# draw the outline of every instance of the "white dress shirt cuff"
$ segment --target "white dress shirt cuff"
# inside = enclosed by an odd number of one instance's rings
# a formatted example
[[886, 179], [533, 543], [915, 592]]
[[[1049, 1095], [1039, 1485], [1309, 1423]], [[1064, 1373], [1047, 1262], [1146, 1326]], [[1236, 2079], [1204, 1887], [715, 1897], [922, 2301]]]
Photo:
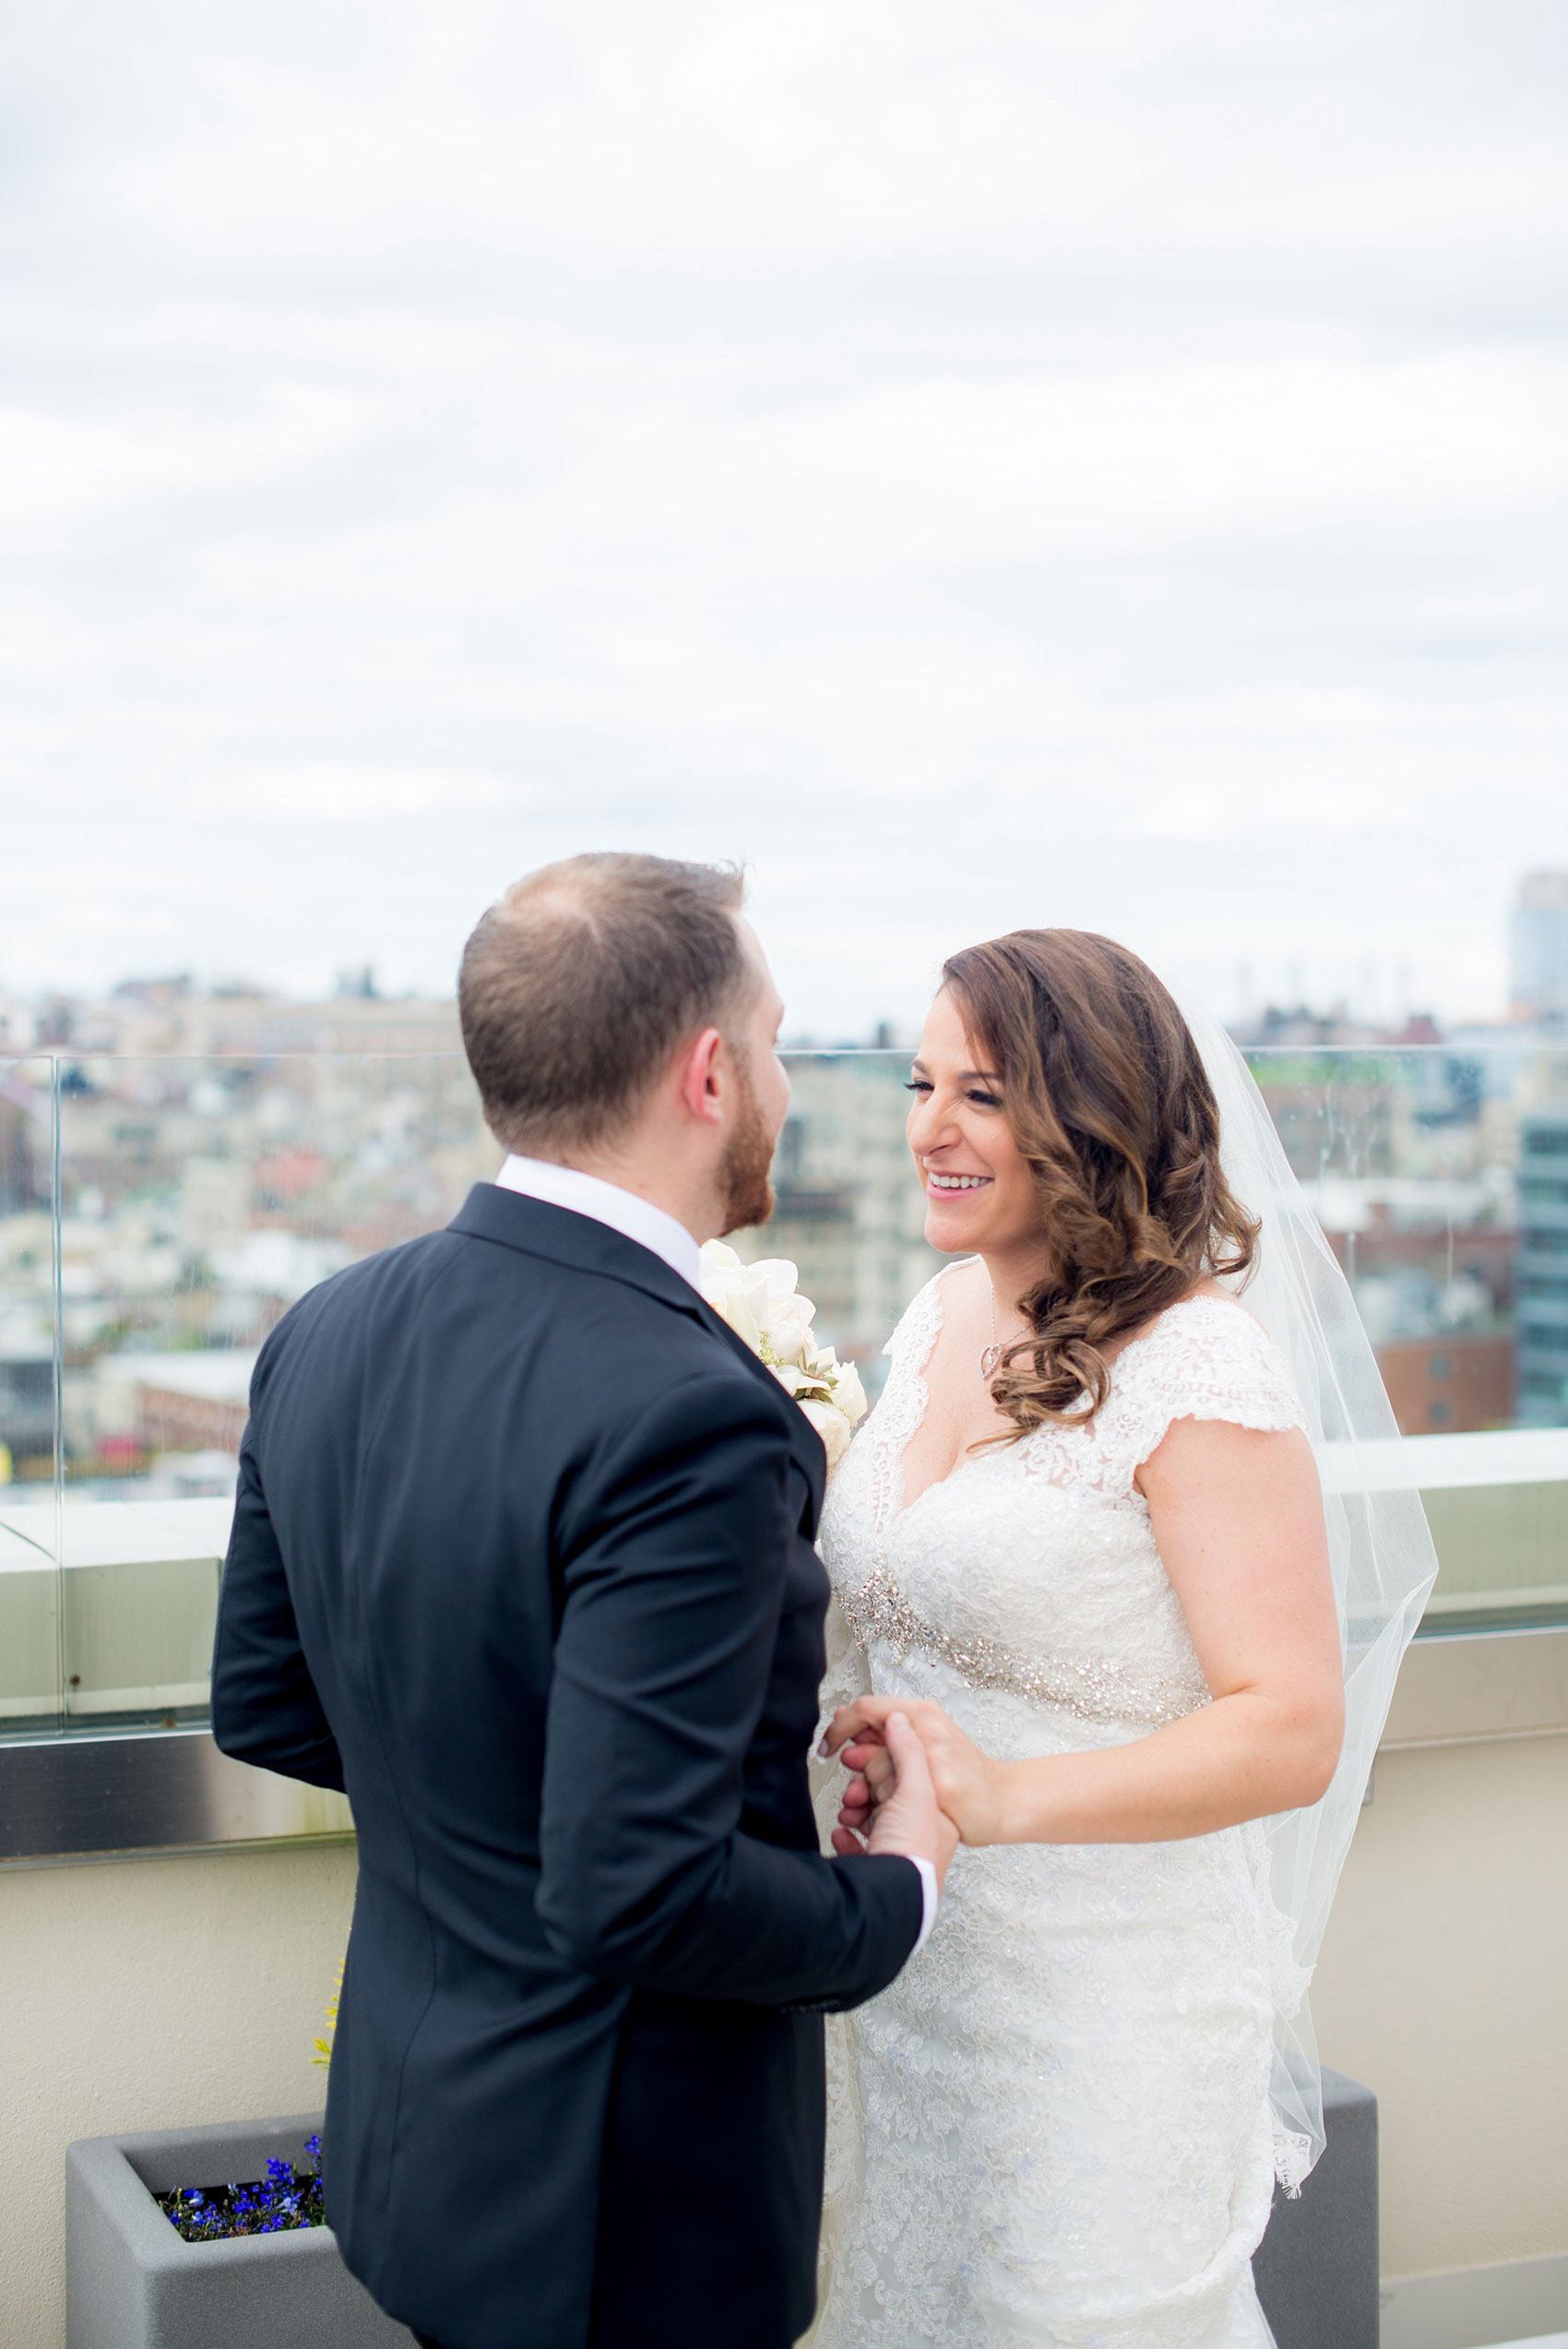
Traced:
[[918, 1953], [929, 1938], [937, 1917], [940, 1897], [937, 1877], [933, 1864], [925, 1858], [911, 1857], [911, 1863], [919, 1872], [921, 1886], [923, 1911], [921, 1928], [910, 1956]]

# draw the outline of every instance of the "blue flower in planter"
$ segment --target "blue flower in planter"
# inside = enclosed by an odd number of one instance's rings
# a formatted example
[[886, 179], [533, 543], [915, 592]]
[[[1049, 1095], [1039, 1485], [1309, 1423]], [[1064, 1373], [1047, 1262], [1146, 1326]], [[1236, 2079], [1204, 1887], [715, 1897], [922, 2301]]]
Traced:
[[291, 2230], [326, 2224], [319, 2137], [314, 2134], [303, 2148], [313, 2165], [307, 2172], [283, 2159], [269, 2159], [267, 2178], [199, 2188], [178, 2188], [155, 2197], [174, 2227], [188, 2241], [204, 2241], [236, 2236]]

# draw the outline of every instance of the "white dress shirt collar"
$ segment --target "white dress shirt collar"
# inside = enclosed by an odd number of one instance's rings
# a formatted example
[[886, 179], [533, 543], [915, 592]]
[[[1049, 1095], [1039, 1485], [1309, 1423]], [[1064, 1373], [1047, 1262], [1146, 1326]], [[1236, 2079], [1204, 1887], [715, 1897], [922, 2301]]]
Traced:
[[513, 1153], [508, 1156], [495, 1180], [497, 1186], [595, 1220], [649, 1250], [695, 1288], [700, 1290], [699, 1247], [690, 1232], [672, 1216], [651, 1202], [599, 1177], [563, 1165]]

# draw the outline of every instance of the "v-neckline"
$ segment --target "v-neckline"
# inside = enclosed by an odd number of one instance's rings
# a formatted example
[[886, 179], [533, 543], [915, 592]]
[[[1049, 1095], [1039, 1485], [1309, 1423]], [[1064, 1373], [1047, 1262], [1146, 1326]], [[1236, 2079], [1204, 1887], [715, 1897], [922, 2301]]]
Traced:
[[[991, 1454], [966, 1449], [944, 1475], [930, 1480], [910, 1498], [905, 1498], [905, 1462], [909, 1449], [923, 1425], [930, 1406], [929, 1387], [925, 1375], [945, 1322], [940, 1286], [944, 1278], [980, 1259], [973, 1256], [945, 1269], [934, 1277], [932, 1301], [934, 1315], [930, 1336], [918, 1369], [911, 1367], [908, 1374], [920, 1396], [920, 1412], [891, 1462], [891, 1497], [885, 1524], [889, 1528], [910, 1514], [934, 1491], [949, 1485], [966, 1469], [976, 1467]], [[1119, 1347], [1110, 1365], [1112, 1377], [1127, 1356], [1151, 1341], [1169, 1315], [1192, 1303], [1204, 1301], [1205, 1293], [1194, 1290], [1161, 1310], [1143, 1331]], [[1110, 1405], [1113, 1389], [1109, 1387], [1103, 1410]], [[1037, 1429], [1019, 1436], [1022, 1443]]]
[[945, 1319], [940, 1285], [950, 1275], [980, 1259], [976, 1256], [946, 1268], [935, 1276], [932, 1285], [933, 1318], [929, 1340], [917, 1368], [911, 1365], [908, 1374], [920, 1398], [920, 1413], [892, 1460], [891, 1501], [886, 1520], [889, 1526], [911, 1513], [934, 1490], [948, 1484], [967, 1467], [975, 1464], [975, 1455], [966, 1449], [944, 1475], [928, 1481], [912, 1498], [905, 1498], [905, 1463], [909, 1450], [922, 1427], [929, 1411], [930, 1396], [925, 1374], [941, 1336]]

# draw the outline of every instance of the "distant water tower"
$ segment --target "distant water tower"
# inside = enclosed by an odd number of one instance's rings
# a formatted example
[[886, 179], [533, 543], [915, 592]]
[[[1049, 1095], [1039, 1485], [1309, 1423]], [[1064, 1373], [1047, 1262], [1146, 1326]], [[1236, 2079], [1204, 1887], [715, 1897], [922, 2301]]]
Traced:
[[1510, 924], [1510, 996], [1515, 1016], [1568, 1021], [1568, 871], [1539, 871], [1525, 876]]

